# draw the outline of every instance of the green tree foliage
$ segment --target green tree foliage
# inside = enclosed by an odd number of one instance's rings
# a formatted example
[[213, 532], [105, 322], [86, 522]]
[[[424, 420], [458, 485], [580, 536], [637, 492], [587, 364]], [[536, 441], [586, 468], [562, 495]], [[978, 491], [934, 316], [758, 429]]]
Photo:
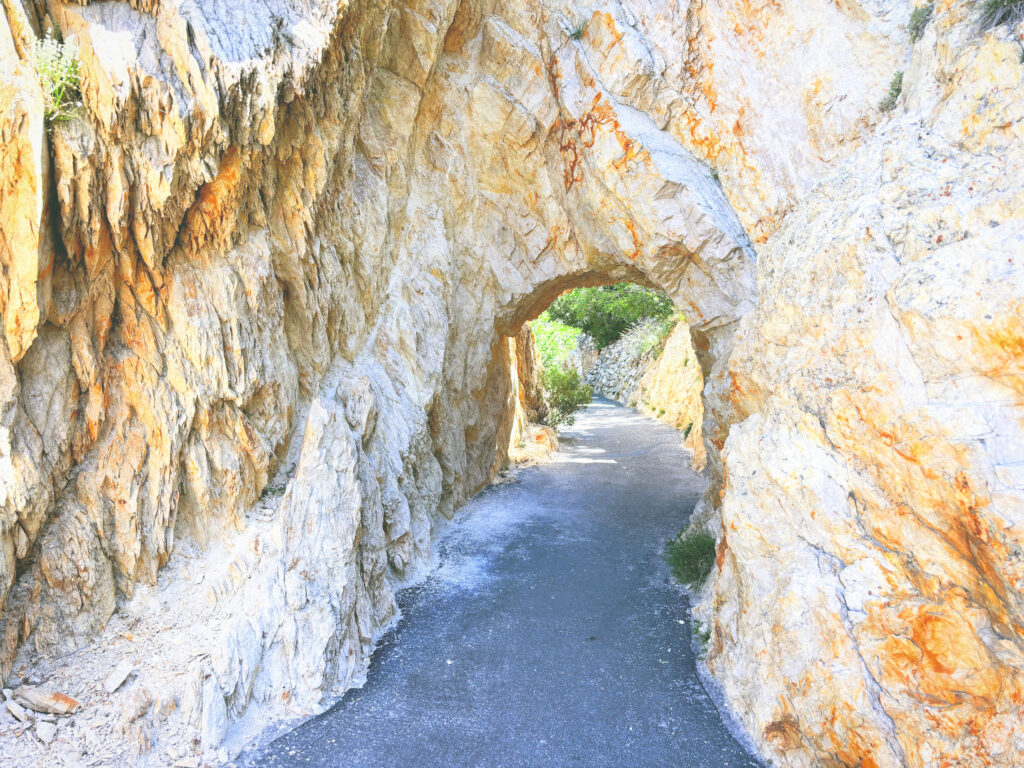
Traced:
[[629, 328], [645, 318], [660, 319], [669, 317], [673, 312], [672, 301], [662, 293], [628, 283], [612, 285], [594, 288], [582, 288], [571, 291], [556, 299], [547, 312], [549, 317], [588, 333], [594, 339], [596, 346], [600, 349], [615, 341]]
[[555, 363], [545, 366], [542, 375], [542, 383], [547, 411], [545, 422], [550, 427], [570, 426], [574, 421], [575, 413], [590, 403], [592, 398], [591, 388], [582, 382], [577, 371], [561, 364]]
[[530, 323], [534, 334], [538, 351], [545, 366], [554, 364], [565, 365], [568, 361], [570, 354], [577, 346], [582, 331], [553, 319], [546, 312]]

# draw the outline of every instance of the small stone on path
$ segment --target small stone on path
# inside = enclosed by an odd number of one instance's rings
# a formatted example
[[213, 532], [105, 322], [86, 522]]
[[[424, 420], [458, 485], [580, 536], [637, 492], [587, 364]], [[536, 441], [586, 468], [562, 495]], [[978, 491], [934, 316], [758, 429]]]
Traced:
[[57, 731], [57, 727], [55, 724], [47, 722], [37, 722], [35, 726], [35, 732], [37, 737], [45, 744], [50, 744], [56, 736]]
[[13, 697], [18, 703], [27, 708], [37, 712], [61, 715], [71, 714], [79, 709], [80, 703], [76, 700], [62, 693], [41, 688], [37, 686], [24, 685], [14, 690]]
[[12, 699], [8, 699], [4, 704], [11, 715], [21, 722], [25, 722], [30, 719], [30, 716], [23, 707]]

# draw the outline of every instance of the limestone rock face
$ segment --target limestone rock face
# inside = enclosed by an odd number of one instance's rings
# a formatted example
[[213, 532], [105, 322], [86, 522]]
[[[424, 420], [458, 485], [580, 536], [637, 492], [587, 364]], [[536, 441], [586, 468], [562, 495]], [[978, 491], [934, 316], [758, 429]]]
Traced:
[[[5, 755], [52, 764], [90, 759], [160, 765], [194, 748], [215, 760], [245, 724], [316, 712], [363, 676], [374, 641], [395, 617], [394, 589], [429, 566], [432, 534], [501, 466], [523, 392], [518, 331], [565, 288], [629, 280], [665, 290], [687, 316], [702, 378], [712, 526], [721, 534], [719, 564], [702, 611], [714, 628], [709, 664], [762, 748], [780, 765], [1019, 765], [1021, 681], [1021, 423], [1022, 82], [1018, 51], [1005, 28], [980, 34], [967, 0], [940, 2], [923, 38], [910, 49], [907, 0], [742, 2], [409, 0], [269, 3], [9, 3], [0, 40], [0, 674], [38, 666], [79, 700], [145, 638], [148, 663], [128, 685], [154, 692], [126, 709], [104, 699], [61, 728], [48, 746], [4, 740]], [[52, 20], [81, 50], [83, 104], [76, 119], [47, 130], [30, 58], [32, 43]], [[882, 119], [874, 107], [896, 69], [906, 80], [896, 113]], [[61, 655], [99, 639], [71, 665]]]
[[1024, 764], [1024, 601], [1024, 481], [1024, 402], [1021, 389], [1024, 228], [1022, 64], [1019, 51], [1003, 31], [979, 35], [970, 3], [941, 3], [908, 65], [897, 113], [838, 166], [790, 215], [759, 252], [757, 309], [744, 317], [729, 365], [731, 426], [722, 456], [728, 476], [723, 490], [717, 576], [702, 610], [713, 626], [708, 662], [748, 727], [775, 760], [787, 765], [857, 764], [978, 766]]

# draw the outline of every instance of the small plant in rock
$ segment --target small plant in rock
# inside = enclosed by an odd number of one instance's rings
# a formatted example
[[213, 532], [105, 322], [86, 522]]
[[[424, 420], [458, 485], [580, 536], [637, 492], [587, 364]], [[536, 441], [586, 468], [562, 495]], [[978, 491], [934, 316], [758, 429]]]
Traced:
[[934, 1], [925, 5], [915, 8], [911, 14], [908, 26], [908, 32], [912, 44], [917, 42], [921, 38], [928, 23], [933, 15], [934, 7]]
[[980, 25], [983, 30], [1004, 24], [1015, 25], [1024, 19], [1024, 0], [982, 0], [981, 5]]
[[693, 426], [692, 420], [685, 428], [683, 436], [684, 440], [688, 438], [692, 430]]
[[889, 90], [885, 98], [879, 103], [878, 108], [882, 113], [892, 111], [895, 107], [902, 90], [903, 78], [903, 72], [899, 71], [893, 77], [890, 83]]
[[633, 351], [635, 355], [642, 356], [655, 349], [655, 357], [660, 357], [666, 342], [678, 322], [684, 319], [680, 313], [656, 320], [647, 319], [639, 321], [629, 328], [624, 335], [633, 339]]
[[587, 24], [585, 20], [576, 24], [569, 32], [569, 39], [576, 41], [581, 39], [585, 31]]
[[54, 37], [52, 32], [48, 32], [44, 38], [36, 41], [33, 51], [34, 64], [44, 96], [44, 116], [49, 124], [65, 122], [73, 118], [77, 113], [80, 103], [80, 62], [77, 47], [70, 41], [64, 42]]
[[698, 653], [701, 658], [705, 657], [707, 652], [707, 648], [710, 641], [711, 635], [710, 629], [704, 629], [699, 627], [698, 623], [694, 620], [693, 631], [698, 649]]
[[716, 543], [714, 536], [702, 531], [682, 536], [668, 542], [666, 546], [665, 555], [676, 581], [698, 590], [706, 581], [715, 563]]
[[592, 389], [582, 382], [577, 371], [558, 364], [545, 365], [542, 375], [542, 384], [547, 412], [544, 423], [550, 427], [571, 426], [575, 418], [575, 413], [590, 403], [592, 398]]

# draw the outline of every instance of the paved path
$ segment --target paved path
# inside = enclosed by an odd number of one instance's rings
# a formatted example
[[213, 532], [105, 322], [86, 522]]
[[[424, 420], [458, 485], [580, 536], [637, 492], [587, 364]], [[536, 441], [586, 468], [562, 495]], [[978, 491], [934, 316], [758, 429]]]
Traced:
[[541, 766], [733, 768], [761, 765], [731, 736], [696, 673], [685, 596], [668, 582], [668, 569], [659, 556], [665, 539], [682, 528], [703, 486], [700, 477], [688, 470], [679, 432], [607, 401], [596, 401], [566, 434], [556, 463], [521, 471], [516, 482], [487, 488], [461, 511], [455, 524], [440, 541], [440, 567], [424, 584], [404, 591], [399, 600], [405, 618], [376, 651], [365, 688], [349, 692], [338, 706], [277, 739], [263, 753], [248, 757], [247, 766], [297, 766], [429, 768]]

